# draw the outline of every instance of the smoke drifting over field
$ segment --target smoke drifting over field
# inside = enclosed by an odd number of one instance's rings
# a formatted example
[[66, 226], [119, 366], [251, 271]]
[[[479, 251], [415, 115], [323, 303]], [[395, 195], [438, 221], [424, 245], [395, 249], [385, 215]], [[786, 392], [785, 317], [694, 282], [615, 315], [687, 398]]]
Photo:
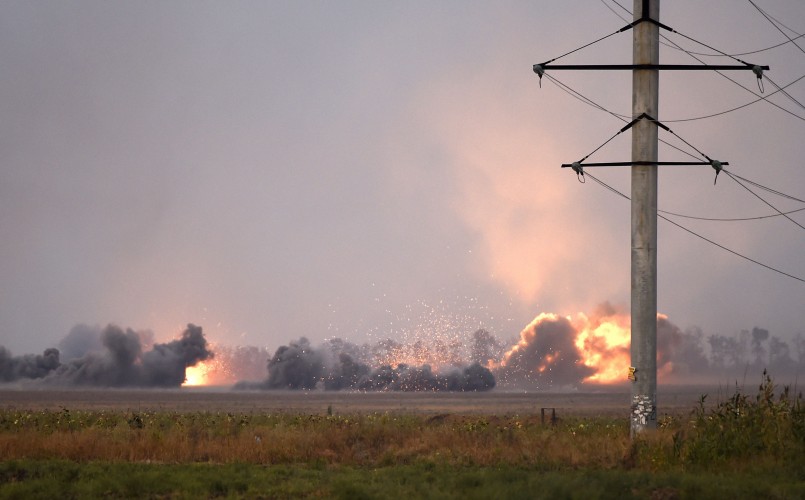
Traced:
[[[599, 384], [626, 383], [630, 357], [630, 317], [621, 309], [604, 302], [591, 313], [567, 316], [545, 313], [539, 315], [521, 331], [517, 342], [501, 341], [486, 330], [434, 335], [430, 339], [421, 336], [405, 345], [389, 339], [372, 344], [356, 345], [340, 339], [332, 339], [315, 348], [305, 337], [281, 347], [267, 360], [267, 377], [261, 382], [239, 384], [240, 388], [269, 389], [450, 390], [487, 390], [497, 386], [505, 389], [564, 390]], [[760, 328], [743, 331], [732, 337], [715, 334], [706, 336], [698, 328], [683, 330], [660, 313], [657, 319], [657, 362], [659, 381], [665, 383], [708, 383], [759, 375], [766, 367], [781, 380], [794, 380], [802, 374], [805, 361], [805, 338], [800, 334], [793, 338], [793, 349], [785, 341]]]
[[378, 364], [378, 360], [385, 360], [403, 353], [402, 347], [391, 340], [379, 343], [372, 347], [366, 345], [360, 346], [338, 339], [329, 340], [323, 347], [314, 348], [305, 337], [279, 348], [267, 363], [268, 376], [264, 381], [256, 383], [240, 382], [235, 387], [241, 389], [313, 389], [321, 387], [327, 390], [406, 391], [486, 391], [495, 387], [495, 379], [490, 370], [477, 362], [467, 366], [453, 366], [435, 371], [431, 365], [411, 366], [405, 363]]
[[[0, 383], [31, 379], [42, 384], [71, 386], [126, 387], [178, 387], [187, 384], [234, 385], [236, 389], [266, 390], [459, 391], [485, 391], [493, 388], [537, 390], [565, 390], [600, 384], [625, 383], [630, 360], [630, 323], [628, 314], [606, 302], [588, 315], [562, 316], [542, 312], [521, 331], [517, 340], [502, 340], [484, 329], [472, 328], [469, 323], [434, 321], [435, 328], [419, 323], [412, 333], [360, 345], [335, 337], [314, 346], [304, 336], [271, 352], [263, 346], [209, 347], [200, 327], [190, 324], [178, 339], [167, 343], [154, 343], [152, 332], [125, 330], [111, 324], [103, 329], [77, 325], [57, 346], [38, 355], [28, 354], [16, 357], [0, 345]], [[705, 333], [695, 327], [683, 330], [661, 313], [657, 320], [657, 364], [660, 383], [701, 383], [747, 379], [767, 369], [779, 380], [793, 381], [805, 373], [805, 337], [800, 333], [787, 341], [758, 326], [731, 336]]]
[[200, 327], [189, 324], [179, 339], [166, 343], [153, 343], [153, 335], [148, 331], [139, 332], [110, 325], [101, 330], [81, 325], [72, 330], [59, 345], [71, 358], [61, 363], [59, 349], [47, 349], [42, 356], [27, 355], [14, 357], [4, 348], [0, 347], [0, 381], [11, 382], [27, 379], [39, 380], [44, 384], [72, 386], [121, 387], [179, 387], [185, 380], [185, 369], [213, 357]]
[[0, 346], [0, 381], [5, 382], [11, 382], [20, 379], [37, 379], [45, 377], [59, 366], [59, 353], [58, 349], [46, 349], [42, 355], [37, 355], [29, 354], [17, 357], [12, 356], [10, 352], [4, 347]]

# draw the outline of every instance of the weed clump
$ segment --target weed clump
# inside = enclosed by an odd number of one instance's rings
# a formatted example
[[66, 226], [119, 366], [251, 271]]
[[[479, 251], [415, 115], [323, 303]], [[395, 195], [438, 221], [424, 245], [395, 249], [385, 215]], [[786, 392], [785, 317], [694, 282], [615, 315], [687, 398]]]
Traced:
[[789, 387], [785, 386], [778, 396], [771, 377], [764, 371], [763, 380], [754, 399], [738, 390], [728, 399], [709, 411], [704, 410], [704, 396], [693, 414], [694, 418], [685, 452], [686, 461], [693, 464], [706, 463], [719, 463], [750, 458], [757, 460], [767, 459], [802, 462], [805, 455], [805, 407], [801, 393], [796, 397], [792, 397]]
[[687, 469], [704, 470], [719, 470], [725, 467], [763, 469], [782, 471], [788, 470], [800, 475], [805, 468], [805, 406], [801, 392], [795, 398], [787, 386], [778, 391], [771, 377], [765, 370], [756, 396], [752, 397], [737, 388], [732, 396], [710, 408], [705, 405], [707, 395], [702, 395], [688, 422], [684, 422], [671, 418], [661, 421], [658, 435], [634, 442], [631, 451], [632, 458], [637, 457], [636, 464], [654, 470], [668, 466], [681, 466]]

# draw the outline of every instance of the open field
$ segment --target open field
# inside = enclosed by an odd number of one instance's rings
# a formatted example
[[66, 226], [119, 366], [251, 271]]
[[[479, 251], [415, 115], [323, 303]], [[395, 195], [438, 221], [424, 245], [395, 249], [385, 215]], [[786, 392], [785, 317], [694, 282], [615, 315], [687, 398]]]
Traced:
[[[805, 411], [801, 398], [778, 390], [768, 379], [756, 395], [714, 393], [708, 404], [701, 404], [699, 388], [664, 392], [658, 430], [631, 441], [624, 391], [585, 393], [424, 393], [235, 392], [205, 389], [154, 390], [0, 390], [0, 498], [168, 497], [173, 498], [229, 497], [428, 498], [805, 498]], [[555, 407], [560, 419], [555, 425], [541, 419], [540, 408]]]
[[[628, 385], [587, 392], [509, 392], [497, 391], [470, 393], [377, 392], [275, 391], [233, 391], [226, 388], [186, 388], [171, 390], [133, 389], [13, 389], [0, 387], [0, 408], [11, 408], [35, 410], [64, 408], [86, 410], [144, 410], [238, 412], [262, 413], [267, 412], [283, 412], [321, 414], [330, 409], [338, 413], [391, 412], [417, 414], [440, 414], [444, 413], [490, 415], [536, 414], [543, 408], [555, 408], [558, 416], [594, 416], [627, 417], [630, 397]], [[662, 390], [658, 397], [659, 415], [687, 413], [694, 407], [706, 388], [696, 387], [674, 387]]]

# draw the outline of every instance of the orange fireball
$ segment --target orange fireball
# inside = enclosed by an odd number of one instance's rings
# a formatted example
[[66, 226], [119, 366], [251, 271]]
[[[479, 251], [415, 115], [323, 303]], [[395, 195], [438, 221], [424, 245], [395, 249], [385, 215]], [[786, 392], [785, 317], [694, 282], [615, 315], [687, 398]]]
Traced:
[[200, 362], [194, 366], [187, 367], [185, 370], [185, 381], [182, 386], [200, 386], [207, 385], [210, 368], [205, 362]]
[[585, 382], [609, 384], [624, 381], [630, 364], [630, 347], [631, 333], [629, 315], [612, 313], [605, 316], [589, 317], [581, 313], [572, 321], [577, 333], [575, 344], [585, 365], [594, 369], [595, 373], [584, 379]]

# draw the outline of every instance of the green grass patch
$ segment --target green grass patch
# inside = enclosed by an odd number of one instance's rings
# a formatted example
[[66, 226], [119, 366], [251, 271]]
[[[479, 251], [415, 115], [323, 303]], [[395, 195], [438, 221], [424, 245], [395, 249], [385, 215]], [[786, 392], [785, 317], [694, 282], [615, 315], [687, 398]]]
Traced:
[[661, 473], [631, 470], [570, 470], [548, 471], [509, 466], [489, 467], [423, 463], [371, 469], [341, 466], [318, 468], [303, 464], [269, 466], [253, 464], [161, 464], [92, 462], [83, 464], [57, 460], [26, 460], [0, 463], [0, 498], [142, 498], [151, 497], [194, 498], [317, 497], [358, 499], [365, 498], [398, 498], [407, 496], [417, 498], [574, 498], [587, 499], [610, 498], [626, 499], [631, 498], [805, 498], [805, 482], [773, 476], [766, 473], [742, 474], [670, 471]]

